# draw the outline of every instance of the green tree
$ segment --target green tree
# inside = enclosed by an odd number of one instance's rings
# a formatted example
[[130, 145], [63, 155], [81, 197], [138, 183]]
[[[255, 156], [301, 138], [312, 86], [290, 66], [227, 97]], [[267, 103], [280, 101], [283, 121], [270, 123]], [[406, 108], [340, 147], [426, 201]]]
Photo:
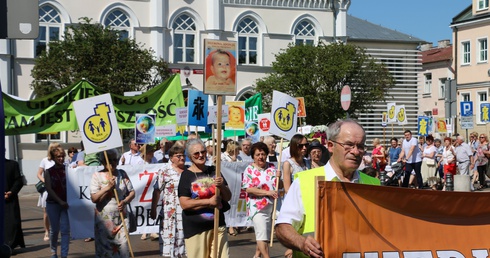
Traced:
[[394, 81], [385, 67], [367, 54], [363, 48], [348, 44], [337, 43], [326, 45], [321, 43], [317, 46], [303, 45], [291, 45], [285, 50], [276, 55], [276, 60], [272, 66], [273, 72], [256, 82], [256, 91], [263, 93], [264, 109], [270, 110], [273, 89], [295, 97], [304, 97], [307, 116], [306, 123], [313, 125], [327, 124], [345, 117], [346, 113], [342, 108], [340, 102], [341, 89], [345, 85], [350, 85], [352, 94], [349, 113], [352, 118], [357, 118], [360, 113], [368, 112], [372, 108], [373, 104], [383, 102], [389, 90], [393, 87]]
[[62, 40], [49, 42], [48, 51], [43, 51], [35, 61], [35, 65], [31, 73], [34, 79], [31, 86], [37, 96], [43, 96], [68, 86], [84, 78], [105, 90], [109, 92], [122, 95], [126, 91], [145, 91], [169, 77], [170, 73], [166, 62], [153, 56], [154, 51], [150, 49], [145, 49], [143, 45], [139, 44], [133, 39], [121, 39], [117, 30], [106, 28], [99, 23], [92, 24], [90, 18], [81, 18], [79, 23], [68, 27]]

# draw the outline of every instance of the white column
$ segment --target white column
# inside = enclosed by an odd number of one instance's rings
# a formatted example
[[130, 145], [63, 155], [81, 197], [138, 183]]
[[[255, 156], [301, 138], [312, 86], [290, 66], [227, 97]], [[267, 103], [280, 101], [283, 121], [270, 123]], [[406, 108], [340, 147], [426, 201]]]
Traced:
[[335, 27], [336, 33], [336, 37], [338, 38], [342, 38], [346, 37], [346, 29], [347, 25], [346, 24], [347, 12], [351, 2], [350, 0], [335, 0], [335, 10], [333, 11], [337, 12], [336, 19], [336, 29]]
[[150, 22], [149, 26], [151, 31], [150, 34], [150, 46], [155, 52], [155, 56], [165, 58], [163, 59], [168, 60], [167, 52], [164, 47], [164, 41], [166, 30], [167, 25], [168, 9], [168, 1], [162, 0], [150, 0], [149, 7], [150, 18]]
[[207, 0], [208, 4], [207, 5], [207, 12], [206, 27], [208, 31], [208, 35], [207, 38], [212, 39], [219, 39], [221, 34], [221, 32], [223, 29], [221, 25], [221, 17], [223, 10], [222, 11], [221, 1], [219, 0]]

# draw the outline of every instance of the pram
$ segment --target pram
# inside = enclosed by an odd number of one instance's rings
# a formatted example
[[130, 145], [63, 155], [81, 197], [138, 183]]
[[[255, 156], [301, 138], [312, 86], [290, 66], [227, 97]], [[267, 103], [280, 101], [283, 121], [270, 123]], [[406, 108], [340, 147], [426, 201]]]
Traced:
[[391, 166], [386, 166], [385, 169], [386, 175], [383, 179], [379, 178], [381, 179], [381, 184], [385, 186], [399, 186], [398, 182], [404, 174], [404, 168], [402, 163], [396, 162], [397, 163], [392, 163]]

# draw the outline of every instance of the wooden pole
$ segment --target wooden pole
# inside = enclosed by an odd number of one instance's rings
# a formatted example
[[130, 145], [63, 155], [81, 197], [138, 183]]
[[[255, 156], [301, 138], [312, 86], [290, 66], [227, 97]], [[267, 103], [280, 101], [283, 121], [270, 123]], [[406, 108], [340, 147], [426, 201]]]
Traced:
[[[126, 224], [124, 221], [124, 215], [122, 211], [119, 211], [120, 216], [122, 219], [123, 223], [122, 223], [125, 230], [125, 232], [127, 239], [129, 248], [131, 255], [132, 258], [134, 258], [134, 256], [132, 248], [130, 241], [129, 234], [129, 229], [128, 229]], [[104, 151], [104, 155], [106, 160], [106, 163], [108, 167], [109, 176], [111, 179], [113, 175], [112, 172], [112, 167], [110, 162], [109, 161], [108, 156], [106, 151]], [[120, 203], [119, 198], [117, 192], [118, 191], [114, 188], [113, 190], [117, 205], [119, 206]]]
[[[276, 218], [275, 219], [276, 215], [277, 201], [278, 199], [275, 199], [274, 202], [272, 217], [271, 231], [270, 242], [270, 247], [274, 246], [273, 245], [274, 227], [274, 226]], [[278, 162], [278, 171], [281, 171], [281, 167], [282, 161], [281, 163], [282, 155], [282, 149], [283, 143], [283, 139], [281, 136], [280, 145], [280, 149], [279, 147], [280, 152]], [[278, 193], [278, 197], [279, 199], [279, 187], [280, 177], [276, 177], [276, 190]]]
[[[218, 148], [216, 148], [216, 177], [221, 177], [221, 147], [220, 149], [222, 135], [221, 131], [222, 117], [222, 96], [218, 94], [217, 99], [217, 128], [218, 126], [217, 135], [217, 144]], [[217, 258], [219, 246], [218, 239], [219, 214], [219, 209], [215, 206], [214, 212], [214, 216], [213, 243], [214, 247], [212, 257]], [[220, 195], [220, 190], [216, 186], [215, 195]]]

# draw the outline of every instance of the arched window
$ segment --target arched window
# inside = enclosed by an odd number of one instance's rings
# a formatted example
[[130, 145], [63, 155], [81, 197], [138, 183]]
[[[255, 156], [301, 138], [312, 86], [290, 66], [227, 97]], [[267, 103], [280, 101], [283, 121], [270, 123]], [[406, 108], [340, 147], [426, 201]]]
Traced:
[[35, 56], [39, 56], [42, 52], [47, 50], [49, 42], [55, 40], [60, 40], [61, 36], [60, 34], [62, 25], [60, 12], [52, 6], [48, 4], [39, 7], [39, 37], [35, 41]]
[[296, 45], [303, 44], [310, 45], [314, 45], [315, 39], [315, 29], [312, 23], [307, 20], [301, 20], [303, 21], [299, 22], [294, 30], [295, 38], [295, 43]]
[[115, 30], [119, 30], [119, 37], [120, 39], [124, 39], [129, 38], [130, 33], [131, 29], [131, 25], [129, 17], [126, 13], [119, 9], [114, 9], [116, 10], [111, 11], [106, 17], [104, 21], [104, 26], [109, 27]]
[[182, 14], [176, 18], [172, 25], [173, 30], [174, 34], [173, 59], [174, 63], [191, 63], [195, 62], [195, 49], [196, 27], [195, 20], [187, 14]]
[[239, 22], [237, 30], [238, 34], [238, 46], [239, 64], [257, 64], [257, 56], [258, 46], [257, 48], [259, 33], [259, 28], [256, 21], [248, 17], [246, 17]]

